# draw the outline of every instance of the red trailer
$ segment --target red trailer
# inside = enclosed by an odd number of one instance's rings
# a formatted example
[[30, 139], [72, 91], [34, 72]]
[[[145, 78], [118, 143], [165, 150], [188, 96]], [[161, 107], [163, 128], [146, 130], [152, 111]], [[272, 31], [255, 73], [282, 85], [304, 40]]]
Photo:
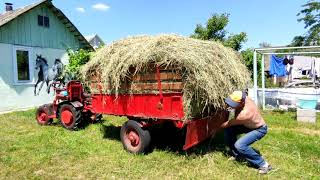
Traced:
[[[68, 129], [76, 129], [81, 122], [89, 119], [94, 120], [102, 114], [121, 116], [126, 116], [129, 120], [122, 125], [120, 135], [122, 143], [125, 149], [133, 153], [142, 153], [148, 150], [151, 140], [149, 129], [150, 126], [160, 124], [167, 121], [173, 123], [178, 129], [187, 128], [185, 142], [183, 149], [186, 150], [201, 142], [214, 134], [220, 125], [227, 120], [228, 116], [227, 111], [220, 111], [212, 114], [205, 118], [198, 118], [186, 120], [183, 108], [183, 94], [180, 92], [175, 92], [165, 93], [162, 88], [166, 85], [161, 80], [161, 74], [158, 66], [155, 73], [157, 80], [157, 85], [158, 93], [128, 94], [108, 94], [101, 91], [90, 94], [85, 93], [81, 82], [77, 81], [70, 81], [65, 88], [55, 88], [56, 96], [53, 103], [41, 106], [36, 113], [36, 119], [39, 124], [44, 125], [50, 124], [54, 118], [58, 118], [62, 125]], [[96, 82], [94, 85], [99, 86]]]

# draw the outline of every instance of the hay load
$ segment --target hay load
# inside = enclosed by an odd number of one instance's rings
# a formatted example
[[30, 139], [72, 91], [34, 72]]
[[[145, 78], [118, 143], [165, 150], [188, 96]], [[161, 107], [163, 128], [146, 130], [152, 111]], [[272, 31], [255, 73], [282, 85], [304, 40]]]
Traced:
[[[102, 83], [102, 88], [105, 93], [123, 93], [124, 89], [132, 94], [141, 92], [148, 93], [143, 90], [151, 88], [137, 88], [136, 82], [155, 73], [153, 66], [161, 66], [161, 71], [166, 73], [166, 79], [176, 84], [169, 87], [168, 90], [179, 91], [183, 92], [184, 110], [187, 118], [198, 116], [205, 116], [209, 110], [222, 108], [224, 105], [224, 98], [234, 90], [247, 88], [250, 78], [250, 74], [237, 53], [217, 42], [200, 40], [174, 35], [158, 35], [156, 36], [141, 36], [131, 37], [117, 41], [97, 51], [91, 60], [83, 67], [81, 71], [84, 81], [89, 83], [93, 80], [97, 80]], [[150, 79], [147, 78], [143, 83], [148, 83]], [[171, 74], [170, 79], [168, 74], [170, 71]], [[177, 81], [183, 84], [177, 85]]]

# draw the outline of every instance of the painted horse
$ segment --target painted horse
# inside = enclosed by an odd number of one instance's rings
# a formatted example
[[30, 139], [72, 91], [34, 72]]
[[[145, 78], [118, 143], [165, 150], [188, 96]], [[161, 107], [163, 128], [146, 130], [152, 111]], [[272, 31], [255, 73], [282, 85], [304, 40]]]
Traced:
[[[46, 82], [48, 95], [50, 92], [50, 88], [52, 85], [52, 83], [50, 84], [51, 81], [60, 81], [61, 83], [61, 77], [63, 73], [63, 69], [64, 65], [62, 63], [60, 59], [56, 59], [53, 66], [50, 69], [49, 67], [46, 59], [42, 57], [40, 56], [42, 55], [37, 55], [36, 64], [35, 70], [36, 68], [36, 70], [40, 69], [38, 73], [38, 79], [35, 85], [34, 91], [34, 95], [39, 95], [40, 92], [43, 86], [44, 82]], [[38, 91], [37, 93], [37, 85], [41, 82], [42, 82]]]

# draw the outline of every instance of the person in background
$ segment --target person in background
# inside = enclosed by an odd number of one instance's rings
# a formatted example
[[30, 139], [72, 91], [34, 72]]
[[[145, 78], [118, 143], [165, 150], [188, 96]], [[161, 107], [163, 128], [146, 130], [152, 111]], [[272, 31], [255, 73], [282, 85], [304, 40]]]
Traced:
[[[220, 126], [225, 129], [225, 137], [227, 144], [232, 152], [233, 158], [237, 160], [241, 159], [245, 159], [252, 165], [259, 170], [259, 174], [266, 174], [273, 169], [264, 158], [253, 149], [250, 145], [259, 140], [263, 138], [267, 133], [268, 129], [267, 125], [261, 115], [258, 108], [252, 99], [248, 98], [245, 92], [239, 91], [234, 91], [225, 101], [228, 106], [228, 110], [235, 109], [235, 114], [234, 119], [225, 122]], [[237, 136], [244, 133], [246, 134], [237, 140]]]

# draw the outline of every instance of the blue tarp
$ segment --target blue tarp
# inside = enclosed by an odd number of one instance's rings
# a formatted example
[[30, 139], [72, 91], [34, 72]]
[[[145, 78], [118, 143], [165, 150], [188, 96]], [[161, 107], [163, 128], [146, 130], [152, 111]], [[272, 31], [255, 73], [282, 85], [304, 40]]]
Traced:
[[270, 70], [269, 74], [273, 76], [274, 75], [278, 76], [276, 77], [281, 77], [286, 76], [286, 67], [283, 62], [284, 59], [282, 58], [280, 58], [274, 55], [271, 55], [270, 60]]

